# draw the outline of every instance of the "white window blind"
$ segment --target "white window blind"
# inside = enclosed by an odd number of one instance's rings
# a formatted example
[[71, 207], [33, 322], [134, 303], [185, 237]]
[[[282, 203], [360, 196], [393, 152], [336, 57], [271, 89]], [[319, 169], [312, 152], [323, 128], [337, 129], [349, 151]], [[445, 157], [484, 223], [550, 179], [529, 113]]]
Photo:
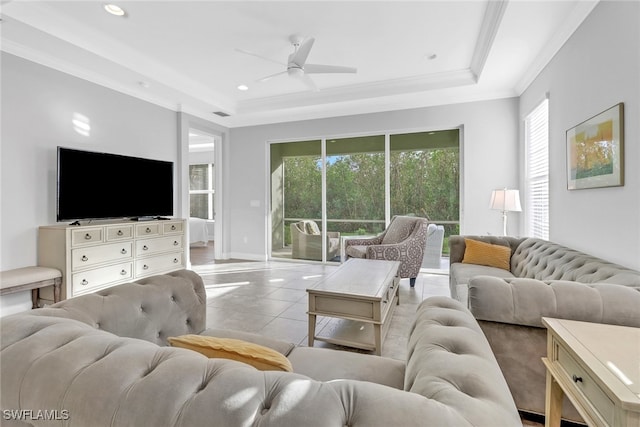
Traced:
[[549, 139], [549, 129], [548, 98], [541, 103], [525, 119], [526, 168], [526, 207], [527, 235], [547, 240], [549, 236], [549, 159], [548, 155]]

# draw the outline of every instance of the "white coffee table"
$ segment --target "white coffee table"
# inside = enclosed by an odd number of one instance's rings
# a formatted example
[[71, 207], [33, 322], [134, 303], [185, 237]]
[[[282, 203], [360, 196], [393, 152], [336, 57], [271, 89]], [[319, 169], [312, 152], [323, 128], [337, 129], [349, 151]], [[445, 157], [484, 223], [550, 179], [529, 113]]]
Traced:
[[[368, 260], [363, 259], [349, 259], [332, 273], [307, 290], [309, 298], [309, 347], [313, 346], [315, 340], [362, 349], [375, 351], [377, 355], [381, 354], [382, 341], [387, 332], [394, 309], [399, 302], [399, 280], [397, 273], [400, 263], [396, 261]], [[373, 343], [348, 338], [327, 336], [316, 336], [316, 324], [317, 316], [324, 316], [345, 319], [350, 321], [361, 322], [373, 328]]]

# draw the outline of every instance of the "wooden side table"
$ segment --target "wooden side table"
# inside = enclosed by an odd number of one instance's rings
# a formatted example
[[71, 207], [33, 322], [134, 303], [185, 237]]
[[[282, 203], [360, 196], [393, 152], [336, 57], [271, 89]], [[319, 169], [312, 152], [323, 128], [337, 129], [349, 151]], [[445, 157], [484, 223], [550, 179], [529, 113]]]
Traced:
[[617, 427], [640, 426], [640, 328], [557, 319], [543, 318], [542, 322], [548, 329], [548, 338], [547, 357], [542, 359], [547, 369], [545, 426], [560, 426], [562, 399], [566, 395], [589, 426], [613, 426]]

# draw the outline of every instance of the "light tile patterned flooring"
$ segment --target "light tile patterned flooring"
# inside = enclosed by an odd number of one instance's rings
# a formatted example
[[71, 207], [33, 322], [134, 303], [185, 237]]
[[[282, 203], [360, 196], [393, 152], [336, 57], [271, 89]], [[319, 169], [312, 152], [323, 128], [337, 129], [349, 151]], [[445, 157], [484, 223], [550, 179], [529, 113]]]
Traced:
[[[317, 281], [337, 268], [329, 265], [296, 263], [283, 261], [272, 261], [268, 262], [239, 262], [218, 264], [195, 265], [191, 267], [203, 277], [207, 293], [207, 326], [251, 332], [291, 342], [303, 346], [308, 344], [308, 300], [306, 289], [313, 286]], [[396, 307], [387, 335], [382, 347], [382, 356], [403, 360], [406, 356], [406, 344], [410, 325], [418, 304], [430, 296], [441, 295], [449, 295], [448, 275], [421, 273], [414, 288], [410, 288], [408, 279], [401, 279], [400, 284], [400, 305]], [[317, 324], [318, 331], [339, 327], [338, 320], [319, 316]], [[316, 340], [315, 346], [336, 347]]]

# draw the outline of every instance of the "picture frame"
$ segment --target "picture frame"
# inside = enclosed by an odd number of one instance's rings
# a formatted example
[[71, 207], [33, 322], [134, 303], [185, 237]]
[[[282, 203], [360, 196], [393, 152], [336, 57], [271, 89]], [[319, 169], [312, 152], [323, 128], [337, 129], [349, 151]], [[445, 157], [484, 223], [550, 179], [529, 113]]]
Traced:
[[566, 131], [567, 169], [568, 190], [621, 186], [624, 186], [624, 103], [618, 103], [612, 107], [581, 123]]

